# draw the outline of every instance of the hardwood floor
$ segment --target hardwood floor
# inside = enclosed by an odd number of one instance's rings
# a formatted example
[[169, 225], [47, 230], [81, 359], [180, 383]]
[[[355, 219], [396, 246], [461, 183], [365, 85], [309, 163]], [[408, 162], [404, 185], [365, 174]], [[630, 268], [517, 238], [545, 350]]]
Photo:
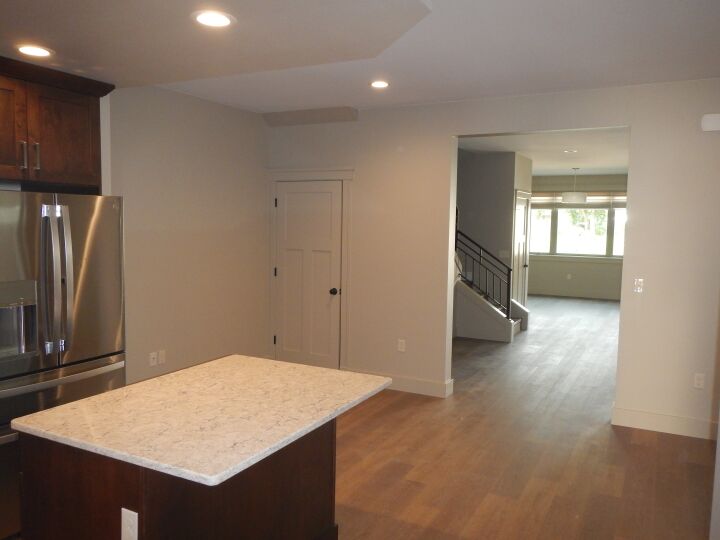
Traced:
[[612, 302], [533, 297], [530, 301], [530, 330], [518, 335], [512, 345], [459, 339], [454, 345], [453, 373], [456, 394], [445, 400], [387, 390], [338, 419], [337, 516], [341, 539], [379, 539], [532, 538], [697, 539], [708, 537], [715, 444], [705, 440], [609, 426], [614, 390], [619, 304]]

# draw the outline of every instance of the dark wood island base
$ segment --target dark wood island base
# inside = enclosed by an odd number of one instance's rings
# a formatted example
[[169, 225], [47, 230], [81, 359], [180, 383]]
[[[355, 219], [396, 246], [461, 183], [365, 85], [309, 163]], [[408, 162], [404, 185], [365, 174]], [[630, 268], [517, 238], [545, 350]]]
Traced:
[[138, 540], [170, 539], [233, 539], [269, 539], [328, 540], [339, 538], [335, 521], [335, 419], [325, 424], [216, 486], [209, 486], [27, 434], [20, 433], [22, 464], [22, 515], [24, 540], [92, 540], [121, 538], [121, 508], [138, 513]]

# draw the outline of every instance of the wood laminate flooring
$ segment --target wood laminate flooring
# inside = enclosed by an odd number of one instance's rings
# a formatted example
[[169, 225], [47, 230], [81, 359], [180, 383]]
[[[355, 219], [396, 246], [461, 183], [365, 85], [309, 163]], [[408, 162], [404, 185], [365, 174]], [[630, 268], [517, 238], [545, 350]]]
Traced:
[[387, 390], [341, 417], [338, 423], [337, 485], [336, 506], [341, 539], [535, 539], [700, 539], [708, 536], [715, 444], [709, 441], [609, 425], [614, 393], [619, 305], [614, 302], [536, 297], [530, 298], [530, 330], [517, 335], [513, 344], [456, 339], [453, 349], [454, 396], [439, 399]]

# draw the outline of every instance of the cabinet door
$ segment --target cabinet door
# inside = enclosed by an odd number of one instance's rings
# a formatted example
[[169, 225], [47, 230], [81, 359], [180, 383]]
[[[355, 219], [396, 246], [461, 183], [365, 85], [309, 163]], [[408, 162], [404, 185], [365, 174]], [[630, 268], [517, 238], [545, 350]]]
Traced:
[[24, 82], [0, 76], [0, 179], [11, 180], [21, 180], [25, 178], [27, 173], [25, 159], [27, 154], [26, 89]]
[[100, 185], [100, 152], [99, 99], [54, 88], [29, 83], [27, 95], [30, 168], [30, 178], [34, 180], [69, 184]]

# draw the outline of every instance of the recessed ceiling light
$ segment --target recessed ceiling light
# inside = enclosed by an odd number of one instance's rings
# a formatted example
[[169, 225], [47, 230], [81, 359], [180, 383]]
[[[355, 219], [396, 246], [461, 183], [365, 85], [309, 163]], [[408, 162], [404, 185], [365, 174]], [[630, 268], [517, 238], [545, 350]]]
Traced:
[[390, 84], [386, 81], [382, 80], [376, 80], [371, 83], [371, 86], [376, 89], [383, 89], [387, 88]]
[[562, 151], [567, 154], [573, 154], [578, 153], [578, 150], [576, 149], [566, 149]]
[[231, 15], [217, 11], [207, 10], [193, 13], [193, 18], [199, 23], [206, 26], [215, 27], [225, 27], [235, 22], [237, 20]]
[[22, 45], [18, 47], [18, 51], [25, 55], [37, 57], [49, 57], [53, 52], [49, 49], [35, 45]]

